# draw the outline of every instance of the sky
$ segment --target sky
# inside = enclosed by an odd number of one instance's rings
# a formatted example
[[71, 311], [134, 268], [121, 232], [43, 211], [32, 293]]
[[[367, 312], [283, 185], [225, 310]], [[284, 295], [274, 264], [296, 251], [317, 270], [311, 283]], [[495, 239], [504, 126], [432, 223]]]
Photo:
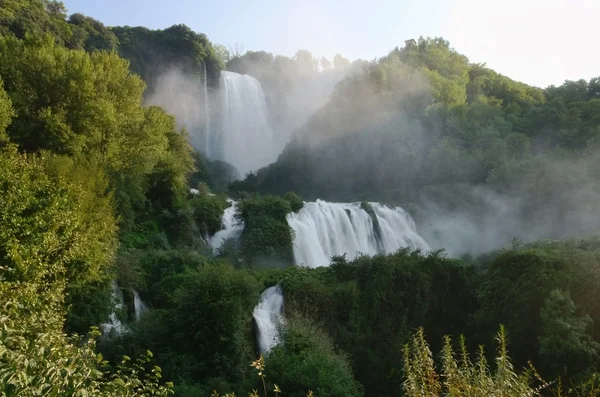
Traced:
[[229, 48], [240, 46], [245, 50], [262, 50], [291, 57], [299, 49], [310, 50], [314, 56], [332, 58], [336, 52], [352, 60], [360, 58], [370, 60], [383, 56], [409, 38], [443, 36], [458, 51], [474, 62], [485, 63], [500, 73], [517, 80], [540, 87], [562, 84], [566, 80], [589, 79], [600, 75], [600, 47], [596, 28], [600, 15], [600, 0], [326, 0], [63, 0], [70, 13], [79, 12], [99, 20], [109, 26], [127, 25], [163, 29], [174, 24], [184, 23], [197, 32], [206, 34], [213, 43], [222, 44]]

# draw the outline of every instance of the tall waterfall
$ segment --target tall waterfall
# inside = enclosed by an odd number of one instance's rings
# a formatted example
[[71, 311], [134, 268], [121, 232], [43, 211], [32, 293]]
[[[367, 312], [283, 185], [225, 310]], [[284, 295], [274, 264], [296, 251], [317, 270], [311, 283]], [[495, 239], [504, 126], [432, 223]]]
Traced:
[[243, 222], [242, 224], [238, 224], [235, 218], [236, 209], [236, 205], [234, 201], [227, 199], [231, 206], [225, 209], [222, 219], [222, 229], [216, 233], [210, 238], [208, 242], [212, 247], [214, 251], [220, 248], [225, 241], [231, 238], [235, 238], [239, 237], [244, 227]]
[[276, 285], [268, 288], [262, 293], [260, 302], [255, 308], [253, 312], [253, 316], [256, 322], [257, 330], [257, 339], [260, 353], [264, 355], [270, 351], [273, 347], [279, 343], [280, 339], [279, 330], [283, 323], [283, 295], [280, 286]]
[[270, 125], [264, 92], [259, 82], [253, 77], [226, 71], [222, 71], [220, 80], [220, 84], [223, 96], [222, 127], [221, 145], [223, 154], [223, 160], [235, 166], [242, 175], [266, 165], [275, 160], [278, 154], [278, 147], [274, 142], [274, 137]]
[[407, 247], [415, 249], [430, 250], [429, 245], [417, 234], [415, 224], [411, 217], [401, 208], [390, 208], [378, 203], [369, 203], [373, 211], [371, 215], [357, 203], [332, 203], [319, 200], [315, 202], [305, 203], [303, 208], [297, 213], [290, 213], [287, 218], [290, 226], [294, 231], [294, 257], [297, 265], [310, 267], [327, 266], [332, 256], [346, 254], [348, 259], [354, 259], [359, 253], [373, 255], [380, 253], [392, 253], [401, 248]]
[[205, 155], [210, 158], [211, 156], [211, 129], [209, 109], [209, 100], [207, 84], [207, 71], [205, 62], [203, 62], [203, 69], [204, 79], [203, 83], [204, 95], [204, 104], [205, 120], [204, 137]]

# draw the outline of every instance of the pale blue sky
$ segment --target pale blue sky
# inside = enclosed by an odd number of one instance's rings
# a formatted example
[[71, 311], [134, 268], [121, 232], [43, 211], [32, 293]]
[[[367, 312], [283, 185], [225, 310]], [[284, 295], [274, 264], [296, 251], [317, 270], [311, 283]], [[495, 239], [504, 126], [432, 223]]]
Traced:
[[407, 39], [421, 36], [442, 36], [450, 41], [455, 48], [475, 62], [485, 62], [497, 71], [515, 79], [539, 86], [562, 83], [566, 79], [590, 78], [600, 75], [600, 55], [596, 29], [600, 12], [600, 0], [345, 0], [203, 0], [63, 0], [70, 13], [80, 12], [93, 17], [110, 26], [123, 25], [165, 28], [177, 23], [184, 23], [197, 32], [206, 33], [211, 41], [229, 47], [239, 44], [247, 50], [262, 50], [290, 56], [299, 48], [310, 50], [314, 55], [331, 58], [337, 51], [352, 59], [371, 59], [382, 56]]

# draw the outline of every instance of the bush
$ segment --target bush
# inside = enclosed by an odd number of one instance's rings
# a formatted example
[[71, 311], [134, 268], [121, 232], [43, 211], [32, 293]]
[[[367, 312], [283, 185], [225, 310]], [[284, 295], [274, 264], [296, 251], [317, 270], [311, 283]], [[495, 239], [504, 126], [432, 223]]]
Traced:
[[404, 348], [404, 395], [408, 397], [429, 397], [454, 396], [458, 397], [487, 396], [505, 396], [524, 397], [541, 396], [540, 390], [549, 388], [548, 384], [543, 381], [541, 389], [532, 387], [532, 374], [528, 372], [516, 373], [507, 353], [506, 338], [502, 326], [497, 336], [498, 350], [494, 374], [490, 370], [481, 347], [475, 363], [471, 362], [463, 340], [461, 340], [461, 348], [457, 359], [453, 350], [450, 337], [446, 337], [443, 350], [441, 354], [442, 362], [441, 371], [436, 370], [432, 354], [426, 341], [421, 328]]
[[[304, 319], [300, 318], [293, 318], [287, 323], [283, 338], [283, 343], [273, 349], [267, 356], [265, 360], [265, 370], [268, 375], [268, 380], [275, 382], [286, 396], [295, 397], [305, 397], [308, 390], [314, 391], [316, 396], [333, 397], [356, 397], [364, 395], [362, 388], [358, 382], [354, 379], [348, 359], [341, 353], [335, 350], [332, 343], [324, 333]], [[274, 387], [269, 387], [270, 391]]]
[[212, 235], [221, 230], [222, 218], [225, 209], [231, 205], [226, 201], [226, 197], [219, 195], [202, 194], [192, 197], [189, 202], [193, 212], [193, 218], [203, 235]]
[[241, 244], [243, 255], [252, 266], [268, 266], [281, 267], [293, 263], [293, 232], [287, 222], [286, 215], [293, 210], [290, 202], [283, 198], [269, 195], [264, 196], [254, 195], [238, 203], [238, 219], [244, 222], [245, 226], [241, 236]]

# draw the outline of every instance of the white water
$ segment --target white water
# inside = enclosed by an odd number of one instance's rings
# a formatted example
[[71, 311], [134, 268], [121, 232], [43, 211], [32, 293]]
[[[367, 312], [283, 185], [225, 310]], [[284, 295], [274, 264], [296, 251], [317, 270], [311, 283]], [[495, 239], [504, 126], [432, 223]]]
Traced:
[[205, 151], [205, 155], [210, 158], [211, 156], [211, 130], [209, 108], [209, 100], [207, 84], [207, 74], [206, 65], [203, 61], [203, 67], [204, 79], [203, 83], [204, 93], [204, 100], [205, 122], [204, 141]]
[[[356, 258], [359, 254], [374, 255], [381, 253], [393, 253], [402, 248], [419, 249], [426, 252], [431, 249], [427, 242], [417, 233], [415, 223], [408, 213], [399, 207], [392, 208], [378, 203], [369, 203], [377, 219], [378, 227], [374, 224], [372, 217], [362, 208], [360, 203], [334, 203], [318, 200], [314, 202], [305, 202], [303, 208], [297, 213], [290, 213], [287, 217], [288, 224], [294, 230], [294, 258], [296, 265], [312, 267], [328, 266], [332, 256], [346, 254], [348, 260]], [[209, 242], [214, 250], [220, 248], [224, 241], [230, 238], [238, 238], [245, 225], [236, 223], [235, 216], [236, 209], [234, 201], [228, 200], [233, 205], [226, 209], [222, 219], [223, 229], [210, 238]]]
[[255, 78], [247, 75], [242, 75], [232, 72], [222, 71], [220, 81], [220, 86], [223, 94], [222, 129], [221, 143], [223, 160], [235, 166], [240, 174], [243, 175], [250, 171], [254, 171], [274, 161], [279, 153], [279, 147], [275, 142], [273, 133], [269, 123], [268, 112], [264, 93], [260, 84]]
[[148, 309], [146, 305], [140, 298], [137, 292], [138, 291], [133, 290], [134, 299], [134, 303], [135, 317], [138, 321], [141, 317]]
[[295, 233], [294, 244], [294, 258], [297, 265], [310, 267], [329, 266], [331, 256], [347, 254], [347, 259], [354, 259], [360, 254], [375, 255], [379, 253], [392, 253], [401, 248], [407, 247], [415, 249], [430, 250], [429, 245], [417, 234], [415, 224], [411, 217], [401, 208], [390, 208], [378, 203], [370, 203], [379, 224], [380, 233], [378, 233], [371, 217], [366, 211], [362, 209], [360, 203], [331, 203], [318, 200], [315, 202], [305, 203], [303, 208], [297, 213], [291, 213], [287, 216], [288, 223]]
[[236, 203], [232, 200], [228, 199], [228, 202], [232, 205], [225, 209], [222, 219], [222, 229], [209, 238], [208, 242], [215, 251], [220, 248], [225, 241], [231, 238], [238, 238], [243, 230], [244, 228], [243, 223], [237, 223], [235, 218], [236, 208]]
[[268, 288], [262, 293], [260, 302], [255, 308], [253, 312], [253, 316], [256, 322], [257, 328], [257, 339], [260, 353], [264, 355], [270, 351], [273, 347], [279, 343], [280, 339], [279, 331], [283, 323], [283, 295], [280, 286], [276, 285]]
[[[120, 334], [126, 331], [126, 328], [121, 322], [118, 318], [114, 310], [109, 317], [109, 321], [100, 325], [100, 327], [104, 334], [109, 334], [113, 329], [116, 334]], [[120, 310], [123, 306], [123, 295], [116, 281], [113, 281], [112, 286], [112, 297], [116, 302], [117, 300], [116, 309]]]

